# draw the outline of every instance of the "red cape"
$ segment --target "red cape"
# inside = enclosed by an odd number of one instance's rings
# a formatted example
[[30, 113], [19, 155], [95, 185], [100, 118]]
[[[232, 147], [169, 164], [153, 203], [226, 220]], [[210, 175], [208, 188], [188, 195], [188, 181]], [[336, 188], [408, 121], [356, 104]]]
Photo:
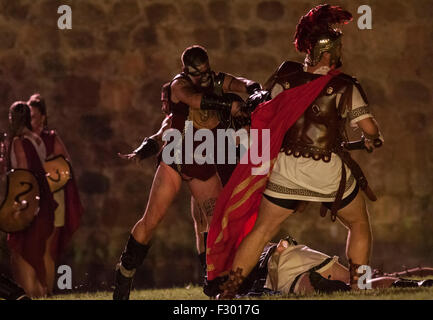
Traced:
[[[256, 129], [258, 133], [257, 138], [251, 134], [252, 146], [256, 146], [258, 150], [269, 150], [270, 160], [268, 172], [261, 175], [252, 175], [252, 169], [260, 167], [260, 165], [255, 165], [250, 162], [242, 161], [237, 166], [230, 179], [219, 196], [216, 205], [207, 240], [207, 252], [208, 280], [212, 280], [219, 276], [225, 275], [230, 271], [236, 251], [242, 240], [251, 230], [255, 222], [263, 191], [266, 187], [267, 180], [280, 150], [284, 136], [287, 131], [305, 111], [317, 97], [328, 83], [340, 71], [331, 71], [326, 75], [318, 78], [306, 84], [284, 91], [270, 101], [260, 104], [251, 117], [252, 122], [251, 129]], [[270, 142], [262, 144], [262, 129], [270, 129]], [[244, 157], [250, 157], [248, 152]]]
[[[29, 140], [23, 139], [23, 145], [30, 170], [34, 173], [38, 181], [40, 189], [40, 209], [37, 216], [29, 227], [24, 230], [17, 232], [8, 234], [8, 244], [11, 249], [17, 251], [35, 270], [38, 278], [42, 284], [46, 285], [46, 272], [43, 258], [45, 251], [45, 243], [53, 231], [54, 225], [54, 212], [57, 206], [58, 206], [54, 199], [45, 176], [45, 171], [37, 153], [33, 146]], [[74, 178], [73, 177], [67, 183], [64, 189], [65, 195], [65, 226], [58, 228], [59, 232], [53, 240], [51, 255], [56, 262], [60, 255], [64, 251], [72, 235], [79, 226], [83, 208], [80, 201], [78, 189]], [[55, 131], [43, 131], [41, 137], [45, 144], [48, 156], [54, 152]]]
[[[54, 260], [57, 260], [65, 250], [74, 232], [78, 229], [84, 209], [83, 208], [80, 200], [78, 188], [74, 176], [73, 169], [71, 173], [71, 178], [64, 187], [65, 211], [65, 223], [63, 227], [58, 228], [59, 230], [52, 247], [52, 255]], [[41, 137], [46, 147], [46, 151], [47, 155], [52, 155], [54, 152], [55, 139], [57, 134], [54, 130], [45, 130], [41, 132]]]
[[10, 249], [19, 253], [35, 270], [37, 277], [43, 285], [46, 285], [46, 271], [43, 257], [45, 250], [45, 245], [47, 240], [53, 231], [54, 225], [54, 212], [58, 205], [51, 192], [45, 175], [45, 171], [36, 150], [31, 142], [27, 139], [23, 139], [22, 142], [28, 165], [28, 169], [34, 174], [38, 182], [40, 191], [39, 211], [38, 214], [29, 226], [24, 230], [8, 234], [8, 245]]

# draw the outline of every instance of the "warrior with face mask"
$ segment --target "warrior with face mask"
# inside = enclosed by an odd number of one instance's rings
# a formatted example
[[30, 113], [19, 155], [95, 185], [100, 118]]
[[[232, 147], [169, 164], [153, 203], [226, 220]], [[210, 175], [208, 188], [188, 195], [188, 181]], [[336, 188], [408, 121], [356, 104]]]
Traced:
[[[204, 128], [212, 130], [216, 141], [216, 129], [225, 127], [222, 120], [228, 116], [241, 117], [245, 114], [241, 113], [242, 102], [236, 100], [227, 92], [235, 92], [252, 94], [262, 88], [259, 84], [253, 81], [223, 73], [215, 73], [211, 70], [207, 53], [203, 47], [195, 45], [186, 49], [182, 55], [182, 72], [173, 78], [168, 87], [168, 111], [171, 115], [171, 129], [177, 129], [182, 135], [182, 154], [186, 156], [185, 144], [191, 143], [193, 147], [192, 154], [197, 145], [194, 141], [186, 141], [185, 129], [186, 121], [193, 121], [193, 133]], [[217, 173], [216, 165], [207, 163], [201, 164], [196, 163], [194, 159], [192, 164], [178, 163], [166, 163], [164, 157], [160, 155], [159, 164], [154, 179], [145, 213], [133, 228], [126, 246], [116, 270], [115, 287], [113, 298], [117, 300], [125, 300], [129, 298], [133, 278], [135, 271], [142, 263], [150, 247], [150, 241], [156, 228], [165, 215], [168, 208], [181, 187], [182, 180], [186, 181], [197, 206], [206, 220], [211, 220], [215, 202], [222, 188], [221, 181]], [[136, 150], [137, 154], [148, 146], [157, 151], [154, 142], [145, 142], [140, 150]]]
[[[341, 67], [342, 33], [333, 26], [349, 22], [353, 18], [350, 13], [337, 6], [321, 5], [309, 11], [298, 23], [295, 35], [295, 46], [298, 51], [306, 53], [304, 64], [288, 61], [284, 62], [263, 87], [271, 93], [272, 100], [259, 107], [263, 113], [280, 110], [279, 120], [284, 122], [282, 113], [295, 113], [299, 108], [299, 117], [287, 121], [288, 125], [278, 133], [280, 138], [275, 154], [270, 156], [275, 163], [260, 196], [257, 219], [252, 230], [243, 240], [225, 267], [218, 259], [208, 255], [208, 263], [212, 263], [213, 274], [208, 274], [210, 281], [216, 276], [230, 275], [223, 287], [222, 298], [233, 298], [240, 284], [254, 266], [267, 242], [276, 234], [282, 222], [295, 211], [300, 211], [306, 201], [322, 202], [321, 216], [325, 216], [329, 208], [333, 222], [337, 218], [348, 230], [346, 253], [350, 264], [350, 283], [355, 289], [359, 278], [358, 267], [369, 263], [372, 238], [369, 219], [364, 199], [358, 190], [362, 189], [370, 200], [376, 200], [360, 168], [343, 146], [347, 141], [345, 130], [346, 122], [361, 129], [365, 140], [365, 148], [370, 150], [381, 145], [382, 141], [378, 126], [369, 109], [366, 97], [357, 79], [336, 70]], [[218, 224], [219, 210], [214, 211], [215, 233], [212, 224], [209, 234], [209, 252], [215, 251], [214, 247], [221, 239], [214, 240], [220, 232]], [[219, 273], [215, 273], [217, 263], [223, 266]], [[272, 141], [273, 130], [269, 123], [266, 127], [270, 128]], [[256, 109], [256, 118], [261, 118], [258, 113]], [[230, 228], [230, 214], [227, 227]], [[292, 102], [284, 102], [287, 97]], [[223, 252], [223, 248], [218, 248], [218, 252]], [[235, 212], [237, 217], [243, 213]], [[222, 206], [218, 202], [217, 209]], [[230, 230], [226, 233], [235, 233]]]

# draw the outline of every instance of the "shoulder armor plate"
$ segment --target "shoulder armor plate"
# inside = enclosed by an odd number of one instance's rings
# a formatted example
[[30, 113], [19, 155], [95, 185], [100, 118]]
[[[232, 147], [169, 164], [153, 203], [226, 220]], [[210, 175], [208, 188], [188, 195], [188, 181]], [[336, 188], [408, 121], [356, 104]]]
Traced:
[[342, 73], [337, 76], [337, 77], [348, 82], [356, 87], [359, 91], [364, 101], [368, 104], [368, 100], [366, 96], [365, 92], [359, 82], [356, 77]]

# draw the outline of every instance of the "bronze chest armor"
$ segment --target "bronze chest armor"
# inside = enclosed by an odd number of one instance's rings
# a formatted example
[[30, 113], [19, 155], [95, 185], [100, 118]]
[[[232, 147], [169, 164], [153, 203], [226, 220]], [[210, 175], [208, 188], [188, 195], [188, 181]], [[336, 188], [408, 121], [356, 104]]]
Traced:
[[[352, 92], [352, 84], [348, 76], [344, 75], [334, 77], [327, 85], [311, 105], [307, 109], [304, 113], [287, 132], [283, 140], [282, 149], [286, 154], [298, 157], [302, 156], [307, 158], [311, 157], [316, 160], [330, 161], [331, 157], [331, 153], [336, 151], [345, 139], [345, 118], [342, 118], [346, 112], [346, 107], [351, 100]], [[320, 77], [320, 75], [303, 72], [301, 64], [286, 61], [274, 76], [274, 82], [272, 87], [279, 84], [285, 90], [301, 85], [305, 84]]]
[[[174, 128], [182, 129], [186, 120], [192, 121], [195, 128], [198, 129], [204, 129], [202, 128], [211, 129], [217, 127], [221, 120], [219, 113], [215, 110], [209, 110], [193, 109], [183, 102], [173, 103], [170, 99], [169, 102], [170, 109], [173, 114]], [[205, 88], [197, 87], [195, 88], [201, 92], [211, 92], [218, 95], [223, 95], [223, 90], [222, 88], [225, 76], [225, 73], [220, 73], [214, 76], [214, 80], [210, 88]], [[180, 78], [186, 79], [187, 81], [192, 82], [186, 74], [182, 73], [174, 77], [173, 81]]]

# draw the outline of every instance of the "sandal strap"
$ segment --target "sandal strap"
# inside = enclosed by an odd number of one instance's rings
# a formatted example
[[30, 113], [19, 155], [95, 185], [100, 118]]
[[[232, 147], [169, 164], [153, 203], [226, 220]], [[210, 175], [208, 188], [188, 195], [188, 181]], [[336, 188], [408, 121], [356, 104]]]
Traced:
[[229, 273], [228, 279], [220, 286], [220, 288], [222, 292], [219, 296], [219, 299], [231, 299], [235, 298], [236, 294], [238, 291], [245, 278], [242, 274], [242, 269], [238, 267], [236, 271], [231, 270]]

